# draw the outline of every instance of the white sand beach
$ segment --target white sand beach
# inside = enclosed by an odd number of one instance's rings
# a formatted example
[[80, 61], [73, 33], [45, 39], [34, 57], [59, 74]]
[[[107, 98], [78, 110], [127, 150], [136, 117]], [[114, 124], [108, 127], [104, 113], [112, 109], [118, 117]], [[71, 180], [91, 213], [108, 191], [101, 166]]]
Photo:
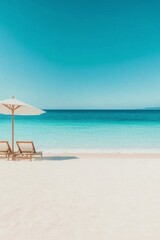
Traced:
[[51, 240], [55, 239], [60, 240], [108, 240], [156, 240], [160, 239], [160, 230], [159, 226], [160, 220], [160, 156], [158, 155], [95, 155], [73, 155], [67, 156], [66, 154], [57, 156], [47, 156], [42, 159], [31, 162], [27, 160], [17, 161], [12, 161], [0, 160], [0, 239], [5, 240]]

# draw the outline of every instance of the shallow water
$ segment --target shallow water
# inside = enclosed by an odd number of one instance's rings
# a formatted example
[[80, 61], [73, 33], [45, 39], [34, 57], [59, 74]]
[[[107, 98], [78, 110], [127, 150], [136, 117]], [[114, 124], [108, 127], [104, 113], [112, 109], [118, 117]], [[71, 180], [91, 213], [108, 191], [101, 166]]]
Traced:
[[[46, 151], [73, 151], [110, 152], [117, 151], [115, 152], [136, 151], [160, 151], [160, 111], [146, 110], [47, 110], [46, 114], [38, 116], [15, 116], [15, 140], [33, 140], [37, 148]], [[0, 139], [4, 140], [6, 139], [11, 142], [11, 116], [0, 115]]]

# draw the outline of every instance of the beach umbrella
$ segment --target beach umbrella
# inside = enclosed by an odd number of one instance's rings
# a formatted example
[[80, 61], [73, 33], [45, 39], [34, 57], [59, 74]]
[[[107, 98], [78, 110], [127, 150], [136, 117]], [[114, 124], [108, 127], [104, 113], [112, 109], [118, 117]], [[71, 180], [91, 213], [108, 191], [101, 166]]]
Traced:
[[12, 158], [13, 160], [14, 150], [14, 116], [17, 115], [39, 115], [45, 113], [43, 110], [37, 108], [27, 104], [18, 100], [13, 97], [11, 99], [7, 100], [0, 101], [0, 113], [3, 114], [8, 115], [12, 115]]

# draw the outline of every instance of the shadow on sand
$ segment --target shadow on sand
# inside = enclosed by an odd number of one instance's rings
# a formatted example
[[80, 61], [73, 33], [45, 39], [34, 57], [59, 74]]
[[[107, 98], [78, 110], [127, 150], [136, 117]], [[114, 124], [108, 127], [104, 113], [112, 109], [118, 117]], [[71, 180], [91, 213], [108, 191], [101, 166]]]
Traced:
[[39, 158], [37, 159], [39, 160], [54, 161], [58, 161], [71, 160], [75, 159], [75, 160], [79, 158], [75, 156], [51, 156], [47, 157], [48, 156]]

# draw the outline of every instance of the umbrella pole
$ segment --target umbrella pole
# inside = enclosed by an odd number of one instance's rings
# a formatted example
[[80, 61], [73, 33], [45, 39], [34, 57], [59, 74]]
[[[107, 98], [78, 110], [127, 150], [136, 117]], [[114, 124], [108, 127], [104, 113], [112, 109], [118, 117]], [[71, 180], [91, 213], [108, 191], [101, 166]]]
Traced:
[[14, 107], [12, 107], [12, 160], [14, 160]]

